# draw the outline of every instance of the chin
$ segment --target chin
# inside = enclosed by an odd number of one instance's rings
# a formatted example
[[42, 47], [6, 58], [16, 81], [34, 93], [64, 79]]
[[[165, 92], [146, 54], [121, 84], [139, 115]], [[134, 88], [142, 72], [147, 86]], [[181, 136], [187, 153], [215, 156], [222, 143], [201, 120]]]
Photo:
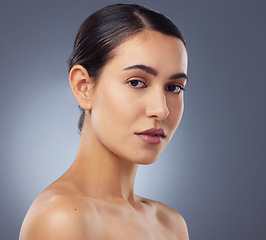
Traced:
[[154, 157], [148, 156], [150, 157], [148, 157], [139, 158], [134, 160], [133, 159], [134, 163], [141, 165], [149, 165], [155, 163], [158, 158], [158, 156]]
[[157, 161], [157, 160], [163, 151], [165, 149], [163, 148], [155, 150], [153, 149], [152, 149], [140, 151], [137, 153], [136, 151], [135, 155], [133, 155], [130, 157], [131, 161], [140, 165], [148, 165], [152, 164]]
[[144, 161], [137, 164], [141, 165], [149, 165], [154, 163], [155, 161], [156, 163], [157, 158], [156, 160], [150, 161]]

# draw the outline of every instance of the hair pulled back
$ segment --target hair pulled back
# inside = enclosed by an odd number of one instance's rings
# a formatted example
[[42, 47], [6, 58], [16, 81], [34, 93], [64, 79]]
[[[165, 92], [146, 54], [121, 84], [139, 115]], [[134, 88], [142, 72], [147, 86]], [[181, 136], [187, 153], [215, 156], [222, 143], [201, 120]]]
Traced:
[[[175, 24], [165, 16], [159, 13], [141, 6], [133, 4], [113, 4], [115, 5], [110, 5], [90, 15], [81, 25], [76, 35], [72, 53], [68, 60], [68, 70], [70, 71], [73, 66], [80, 64], [87, 70], [88, 74], [95, 84], [104, 66], [113, 56], [114, 50], [124, 41], [136, 34], [146, 29], [157, 31], [161, 33], [179, 38], [186, 45], [182, 34]], [[85, 111], [79, 106], [82, 113], [81, 114], [78, 125], [80, 133], [81, 132], [85, 115]]]

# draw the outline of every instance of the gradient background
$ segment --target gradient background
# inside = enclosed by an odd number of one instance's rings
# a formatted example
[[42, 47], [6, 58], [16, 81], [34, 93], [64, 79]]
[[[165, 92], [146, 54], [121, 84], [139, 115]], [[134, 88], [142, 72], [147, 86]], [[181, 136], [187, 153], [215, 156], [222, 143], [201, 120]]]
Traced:
[[77, 123], [79, 116], [78, 105], [73, 97], [69, 86], [66, 60], [70, 54], [75, 34], [82, 21], [93, 12], [108, 4], [121, 2], [142, 4], [165, 14], [176, 23], [183, 33], [187, 42], [189, 55], [189, 81], [185, 95], [185, 113], [179, 128], [172, 141], [156, 163], [149, 166], [139, 166], [135, 186], [136, 194], [163, 202], [179, 211], [186, 219], [191, 239], [204, 240], [247, 239], [265, 239], [266, 193], [265, 189], [266, 177], [266, 147], [265, 134], [266, 112], [266, 83], [265, 74], [266, 52], [266, 1], [227, 0], [221, 1], [210, 0], [150, 1], [86, 1], [78, 0], [72, 1], [52, 0], [40, 1], [23, 1], [2, 1], [0, 11], [1, 42], [0, 47], [1, 86], [0, 91], [1, 108], [0, 181], [0, 240], [17, 239], [21, 223], [31, 203], [43, 189], [62, 174], [71, 164], [75, 156], [79, 142]]

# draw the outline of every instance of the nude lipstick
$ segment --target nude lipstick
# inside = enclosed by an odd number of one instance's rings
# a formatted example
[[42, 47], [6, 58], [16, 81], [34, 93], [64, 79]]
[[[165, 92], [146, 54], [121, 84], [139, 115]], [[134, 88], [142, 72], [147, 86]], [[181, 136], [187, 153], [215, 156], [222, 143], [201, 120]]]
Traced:
[[144, 130], [146, 131], [136, 133], [136, 135], [140, 138], [145, 142], [151, 144], [158, 144], [162, 142], [162, 141], [166, 136], [166, 135], [163, 129], [150, 128], [152, 129]]

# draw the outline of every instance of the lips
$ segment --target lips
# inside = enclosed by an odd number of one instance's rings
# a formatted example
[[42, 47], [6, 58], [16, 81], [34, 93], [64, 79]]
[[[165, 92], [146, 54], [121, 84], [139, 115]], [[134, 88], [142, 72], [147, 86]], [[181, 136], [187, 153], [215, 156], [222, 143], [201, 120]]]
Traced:
[[141, 132], [136, 133], [137, 136], [141, 138], [141, 139], [147, 143], [152, 144], [157, 144], [162, 142], [162, 139], [166, 137], [166, 135], [163, 129], [159, 128], [161, 129], [152, 128]]
[[153, 136], [160, 136], [164, 138], [166, 137], [166, 135], [163, 129], [159, 128], [161, 129], [152, 128], [151, 129], [145, 130], [146, 131], [136, 133], [137, 135], [142, 134]]

